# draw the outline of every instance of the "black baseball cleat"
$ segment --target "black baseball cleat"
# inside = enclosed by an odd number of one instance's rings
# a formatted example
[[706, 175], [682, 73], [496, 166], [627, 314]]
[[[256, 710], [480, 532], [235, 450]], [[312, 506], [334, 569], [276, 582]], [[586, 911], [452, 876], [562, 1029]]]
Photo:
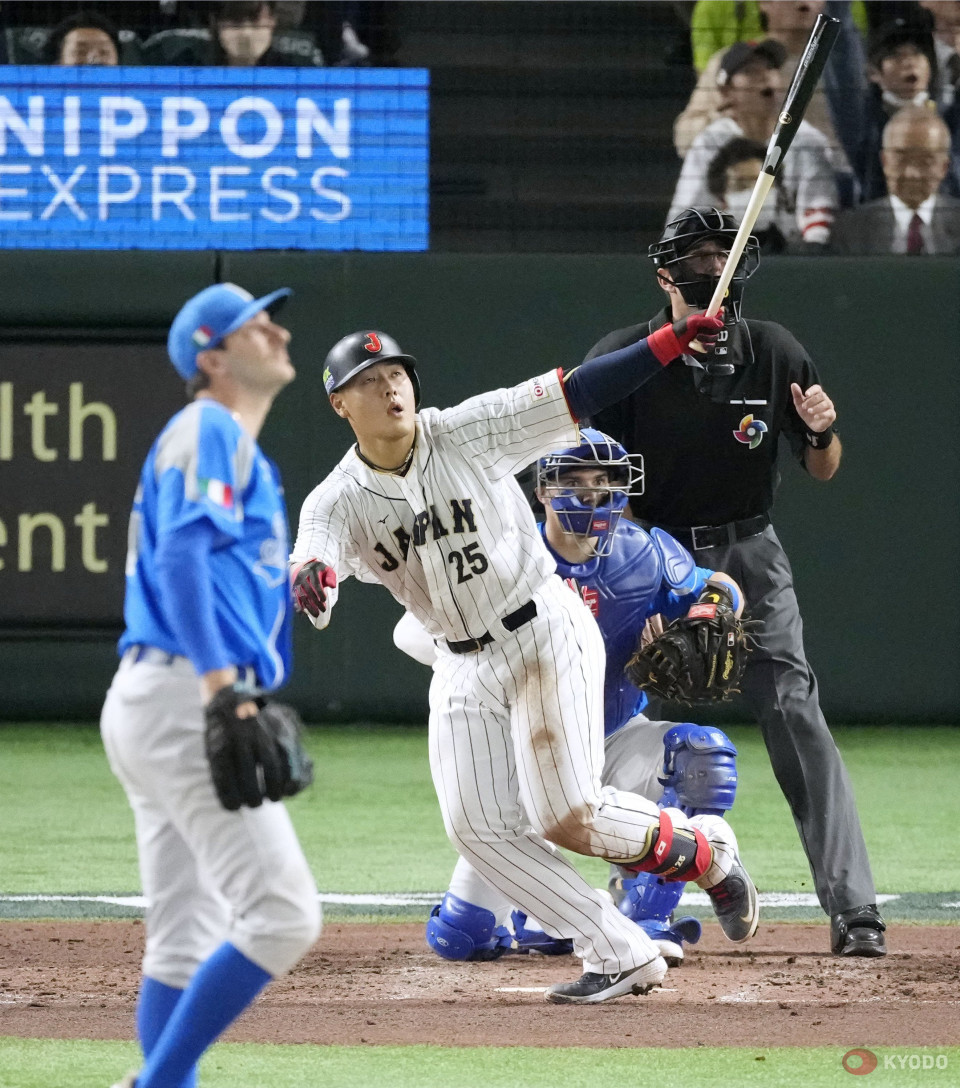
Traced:
[[726, 937], [736, 943], [744, 942], [754, 935], [758, 927], [760, 913], [757, 889], [742, 865], [736, 860], [724, 880], [706, 890], [711, 900], [715, 914]]
[[846, 910], [833, 916], [831, 920], [831, 948], [834, 955], [845, 956], [878, 957], [886, 955], [884, 932], [886, 927], [875, 904], [868, 904]]
[[658, 956], [646, 964], [628, 971], [612, 974], [585, 972], [576, 982], [556, 984], [546, 990], [546, 1000], [553, 1003], [599, 1003], [629, 994], [644, 995], [661, 982], [667, 972], [667, 966], [662, 957]]

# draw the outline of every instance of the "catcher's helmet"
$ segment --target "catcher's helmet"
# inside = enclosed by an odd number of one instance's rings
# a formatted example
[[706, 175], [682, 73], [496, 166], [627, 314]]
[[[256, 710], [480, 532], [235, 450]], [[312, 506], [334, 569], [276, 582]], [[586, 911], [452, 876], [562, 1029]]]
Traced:
[[[683, 267], [684, 256], [698, 244], [713, 238], [729, 249], [737, 234], [738, 224], [732, 215], [711, 207], [700, 206], [687, 208], [667, 224], [660, 240], [649, 247], [648, 254], [657, 268], [669, 268], [675, 285], [679, 288], [685, 301], [698, 310], [708, 307], [719, 276], [698, 274]], [[744, 285], [759, 265], [759, 243], [756, 237], [751, 235], [734, 275], [724, 304], [728, 321], [738, 322]]]
[[323, 382], [327, 394], [336, 391], [369, 366], [395, 359], [401, 362], [409, 375], [414, 391], [416, 407], [420, 402], [420, 388], [416, 368], [416, 358], [404, 353], [397, 342], [387, 334], [377, 331], [360, 331], [345, 336], [331, 348], [326, 358], [323, 373]]
[[[557, 514], [562, 530], [573, 535], [596, 538], [595, 554], [599, 563], [599, 557], [609, 553], [612, 547], [612, 538], [629, 498], [643, 494], [644, 469], [642, 455], [630, 455], [621, 444], [602, 432], [590, 427], [580, 428], [581, 443], [577, 446], [552, 452], [537, 463], [537, 485], [544, 502], [549, 504]], [[559, 478], [570, 470], [596, 467], [606, 469], [609, 482], [606, 501], [592, 506], [578, 496], [576, 488], [564, 485]]]

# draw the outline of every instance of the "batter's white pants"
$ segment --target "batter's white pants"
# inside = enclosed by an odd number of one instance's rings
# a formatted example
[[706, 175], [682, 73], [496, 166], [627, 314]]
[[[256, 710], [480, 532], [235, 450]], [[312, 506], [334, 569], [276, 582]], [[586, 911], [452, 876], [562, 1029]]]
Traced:
[[320, 911], [315, 884], [284, 805], [267, 801], [258, 808], [226, 812], [216, 798], [203, 745], [204, 721], [197, 677], [188, 660], [177, 657], [171, 665], [122, 662], [109, 690], [101, 715], [101, 731], [111, 768], [124, 787], [134, 813], [142, 884], [147, 903], [144, 974], [174, 988], [185, 988], [196, 969], [222, 942], [229, 941], [243, 954], [274, 977], [290, 969], [314, 943], [320, 932]]
[[[602, 784], [639, 794], [654, 802], [659, 802], [663, 788], [656, 777], [663, 771], [663, 736], [676, 722], [647, 719], [642, 713], [634, 717], [615, 733], [604, 740], [604, 764], [601, 778]], [[505, 924], [514, 908], [510, 900], [488, 884], [465, 858], [460, 857], [455, 866], [449, 886], [450, 893], [465, 901], [489, 911], [493, 914], [498, 925]], [[612, 868], [611, 872], [615, 877], [619, 870]]]
[[603, 760], [603, 675], [605, 656], [601, 633], [587, 607], [557, 577], [551, 577], [535, 595], [537, 617], [476, 654], [453, 655], [441, 643], [430, 692], [430, 765], [447, 832], [456, 849], [488, 883], [555, 937], [571, 939], [588, 972], [615, 973], [648, 963], [658, 953], [644, 932], [587, 883], [557, 849], [555, 843], [583, 854], [628, 859], [644, 853], [649, 830], [660, 821], [658, 805], [642, 797], [600, 785]]

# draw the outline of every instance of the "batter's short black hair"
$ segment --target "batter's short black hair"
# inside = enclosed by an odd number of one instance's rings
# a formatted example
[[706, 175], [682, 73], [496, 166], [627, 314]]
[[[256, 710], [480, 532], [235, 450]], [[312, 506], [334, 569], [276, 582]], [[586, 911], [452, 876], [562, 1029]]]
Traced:
[[43, 62], [52, 65], [59, 64], [64, 40], [71, 31], [80, 28], [95, 28], [104, 32], [110, 37], [117, 51], [118, 60], [120, 56], [120, 44], [118, 27], [111, 20], [99, 12], [90, 10], [77, 12], [61, 21], [52, 28], [44, 45], [43, 54]]
[[758, 159], [763, 162], [766, 155], [766, 148], [760, 142], [743, 137], [735, 137], [726, 143], [717, 153], [709, 164], [706, 176], [706, 181], [709, 192], [717, 198], [722, 198], [726, 190], [726, 171], [735, 164], [752, 159]]

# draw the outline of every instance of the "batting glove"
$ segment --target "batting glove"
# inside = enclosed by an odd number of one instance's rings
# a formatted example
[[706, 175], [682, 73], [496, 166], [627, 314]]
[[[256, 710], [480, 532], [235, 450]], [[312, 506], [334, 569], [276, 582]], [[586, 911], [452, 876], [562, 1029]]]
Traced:
[[691, 314], [670, 325], [666, 325], [652, 334], [647, 339], [648, 346], [660, 362], [665, 365], [682, 355], [694, 340], [698, 341], [707, 354], [712, 351], [720, 331], [723, 327], [723, 320], [719, 317], [708, 317], [703, 314]]
[[337, 584], [337, 576], [335, 571], [317, 559], [310, 559], [292, 569], [292, 587], [295, 609], [299, 612], [305, 612], [316, 618], [327, 610], [327, 589], [335, 588]]

